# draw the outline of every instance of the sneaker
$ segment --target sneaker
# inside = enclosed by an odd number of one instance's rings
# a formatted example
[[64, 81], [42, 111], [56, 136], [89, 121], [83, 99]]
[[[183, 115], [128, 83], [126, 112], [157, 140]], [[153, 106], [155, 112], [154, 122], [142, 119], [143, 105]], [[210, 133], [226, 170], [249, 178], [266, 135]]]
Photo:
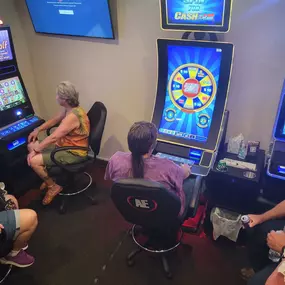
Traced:
[[27, 243], [26, 246], [25, 246], [22, 248], [25, 252], [27, 250], [29, 246], [28, 245]]
[[14, 257], [10, 256], [9, 255], [4, 258], [2, 258], [0, 259], [0, 263], [5, 264], [7, 264], [22, 268], [31, 266], [34, 262], [35, 261], [34, 257], [33, 257], [25, 252], [24, 250], [20, 250], [20, 252], [15, 256]]

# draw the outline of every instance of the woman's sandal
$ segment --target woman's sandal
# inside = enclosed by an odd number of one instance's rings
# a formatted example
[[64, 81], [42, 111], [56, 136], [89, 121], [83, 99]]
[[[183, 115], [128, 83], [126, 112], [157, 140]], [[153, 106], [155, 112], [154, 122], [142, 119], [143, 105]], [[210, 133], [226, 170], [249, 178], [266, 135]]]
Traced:
[[48, 186], [48, 189], [44, 198], [42, 202], [45, 206], [50, 204], [53, 200], [63, 189], [62, 187], [56, 184], [55, 184], [51, 186]]

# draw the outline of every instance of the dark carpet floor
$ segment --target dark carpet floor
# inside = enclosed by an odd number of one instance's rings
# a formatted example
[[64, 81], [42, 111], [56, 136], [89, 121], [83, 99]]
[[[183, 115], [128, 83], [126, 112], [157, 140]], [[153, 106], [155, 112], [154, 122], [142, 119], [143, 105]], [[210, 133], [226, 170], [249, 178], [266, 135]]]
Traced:
[[[170, 257], [170, 263], [174, 276], [172, 282], [164, 278], [160, 261], [155, 258], [144, 253], [137, 257], [135, 266], [131, 268], [127, 267], [125, 260], [128, 253], [135, 248], [127, 232], [129, 226], [121, 217], [110, 200], [108, 185], [102, 180], [104, 169], [97, 168], [91, 171], [98, 182], [97, 193], [98, 204], [93, 207], [85, 197], [76, 197], [71, 200], [69, 210], [65, 215], [59, 215], [56, 208], [57, 203], [48, 208], [40, 207], [40, 197], [33, 192], [29, 194], [20, 201], [23, 206], [29, 202], [29, 206], [37, 211], [39, 216], [39, 226], [30, 243], [28, 252], [36, 257], [36, 262], [32, 267], [24, 269], [14, 269], [5, 284], [22, 285], [90, 285], [94, 284], [105, 285], [145, 285], [164, 284], [194, 285], [224, 284], [239, 285], [246, 284], [240, 279], [239, 270], [246, 264], [245, 249], [223, 239], [215, 243], [210, 239], [186, 234], [183, 241], [193, 249], [182, 247]], [[38, 196], [30, 203], [31, 196]]]

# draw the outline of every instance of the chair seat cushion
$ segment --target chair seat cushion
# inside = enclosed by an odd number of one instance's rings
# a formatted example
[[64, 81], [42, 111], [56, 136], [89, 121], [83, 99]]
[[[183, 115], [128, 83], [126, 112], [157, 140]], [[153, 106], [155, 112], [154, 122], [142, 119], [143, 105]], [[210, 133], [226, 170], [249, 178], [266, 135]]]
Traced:
[[[92, 162], [92, 160], [87, 160], [78, 164], [74, 164], [66, 165], [65, 166], [66, 172], [74, 173], [83, 172]], [[50, 176], [57, 176], [62, 174], [65, 170], [57, 166], [53, 166], [49, 168], [48, 167], [48, 172]]]

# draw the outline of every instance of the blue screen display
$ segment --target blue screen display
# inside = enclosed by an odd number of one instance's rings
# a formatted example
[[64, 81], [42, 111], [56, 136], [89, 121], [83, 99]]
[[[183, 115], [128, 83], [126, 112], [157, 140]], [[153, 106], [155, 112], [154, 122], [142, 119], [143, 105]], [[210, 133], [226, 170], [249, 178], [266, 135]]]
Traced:
[[211, 126], [216, 99], [216, 95], [219, 82], [222, 54], [222, 50], [215, 48], [207, 48], [190, 46], [174, 46], [170, 45], [168, 48], [168, 81], [164, 107], [159, 129], [160, 134], [191, 140], [203, 142], [207, 142], [208, 137]]
[[166, 13], [167, 19], [167, 23], [170, 24], [186, 25], [223, 26], [224, 17], [225, 11], [225, 0], [166, 0], [166, 6], [167, 11]]
[[109, 7], [108, 0], [50, 0], [26, 0], [26, 1], [32, 20], [36, 32], [45, 33], [68, 35], [92, 37], [105, 38], [114, 38], [113, 33], [111, 17]]

